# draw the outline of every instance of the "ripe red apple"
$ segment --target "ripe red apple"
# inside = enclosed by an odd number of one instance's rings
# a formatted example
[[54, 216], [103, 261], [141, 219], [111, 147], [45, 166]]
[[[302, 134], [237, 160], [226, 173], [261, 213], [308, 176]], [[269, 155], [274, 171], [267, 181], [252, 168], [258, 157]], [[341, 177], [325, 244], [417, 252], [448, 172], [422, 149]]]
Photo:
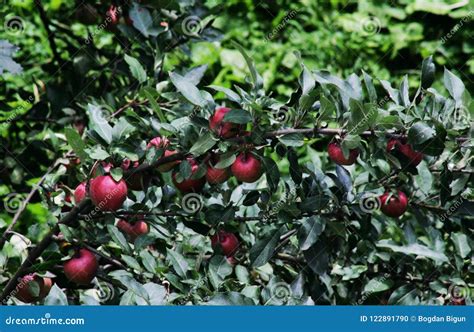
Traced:
[[415, 167], [421, 162], [423, 158], [423, 154], [414, 150], [411, 145], [406, 142], [406, 139], [397, 139], [393, 138], [388, 141], [386, 149], [387, 153], [395, 154], [396, 156], [402, 154], [406, 159], [407, 164]]
[[[177, 171], [172, 172], [172, 179], [174, 184], [177, 189], [184, 193], [195, 192], [200, 192], [204, 186], [206, 181], [205, 177], [200, 178], [196, 179], [191, 178], [185, 179], [181, 182], [177, 183], [176, 177]], [[189, 161], [191, 165], [191, 173], [192, 173], [191, 177], [197, 172], [198, 172], [199, 167], [198, 163], [194, 160], [189, 160]]]
[[224, 122], [223, 120], [225, 116], [231, 109], [226, 107], [220, 107], [216, 109], [214, 114], [210, 117], [209, 122], [209, 128], [219, 136], [223, 138], [230, 138], [234, 137], [239, 133], [241, 126], [237, 124], [229, 122]]
[[[52, 280], [49, 278], [44, 278], [33, 273], [24, 276], [20, 281], [16, 288], [16, 292], [15, 297], [21, 301], [25, 303], [30, 303], [41, 300], [47, 296], [52, 286]], [[38, 287], [38, 293], [33, 292], [31, 288], [32, 281], [36, 283]]]
[[255, 157], [252, 153], [248, 152], [241, 152], [237, 157], [231, 167], [232, 174], [240, 181], [250, 183], [254, 182], [260, 178], [262, 174], [262, 166], [260, 160]]
[[206, 175], [206, 179], [208, 183], [213, 184], [219, 184], [225, 182], [231, 175], [231, 173], [229, 167], [221, 169], [213, 167], [218, 160], [218, 156], [217, 155], [213, 155], [208, 162]]
[[406, 195], [402, 192], [398, 191], [397, 195], [393, 195], [388, 199], [390, 192], [386, 192], [380, 197], [381, 205], [381, 210], [385, 215], [396, 218], [400, 217], [407, 209], [408, 203], [408, 199]]
[[346, 158], [343, 153], [342, 149], [339, 143], [333, 142], [328, 144], [328, 154], [331, 160], [340, 165], [353, 165], [356, 160], [359, 154], [359, 150], [357, 149], [351, 149], [349, 152], [349, 156]]
[[225, 256], [230, 257], [234, 255], [239, 246], [239, 241], [237, 237], [232, 233], [221, 230], [214, 234], [211, 238], [211, 244], [214, 250], [216, 250], [220, 247]]
[[85, 182], [81, 182], [76, 188], [74, 192], [74, 195], [75, 203], [78, 204], [85, 198], [87, 194], [86, 191], [86, 184]]
[[127, 196], [127, 187], [126, 182], [122, 178], [118, 183], [113, 179], [111, 175], [105, 175], [92, 179], [90, 182], [90, 196], [93, 203], [98, 208], [103, 211], [116, 211], [121, 207]]
[[117, 227], [122, 231], [128, 235], [132, 243], [133, 242], [134, 242], [138, 236], [146, 234], [149, 232], [149, 228], [147, 223], [145, 221], [141, 220], [138, 221], [133, 224], [130, 223], [124, 220], [119, 220], [118, 224], [117, 222]]
[[93, 253], [86, 249], [80, 249], [71, 259], [64, 264], [64, 272], [68, 280], [69, 280], [78, 284], [89, 284], [96, 275], [98, 267], [98, 263], [96, 258]]

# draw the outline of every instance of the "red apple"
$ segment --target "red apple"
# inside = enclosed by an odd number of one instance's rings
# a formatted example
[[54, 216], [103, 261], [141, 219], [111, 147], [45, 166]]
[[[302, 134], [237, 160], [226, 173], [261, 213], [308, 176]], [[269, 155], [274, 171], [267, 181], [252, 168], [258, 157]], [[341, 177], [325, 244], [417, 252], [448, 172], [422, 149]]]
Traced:
[[226, 107], [218, 107], [209, 120], [209, 128], [219, 136], [223, 138], [230, 138], [235, 137], [239, 133], [241, 126], [237, 124], [229, 122], [224, 122], [223, 120], [225, 116], [231, 109]]
[[[30, 303], [41, 300], [47, 296], [52, 286], [52, 280], [49, 278], [44, 278], [37, 275], [34, 273], [23, 276], [16, 288], [16, 292], [15, 297], [21, 301], [25, 303]], [[31, 285], [32, 282], [35, 282], [39, 288], [37, 293], [32, 292]]]
[[132, 243], [133, 242], [134, 242], [138, 236], [146, 234], [149, 232], [149, 228], [147, 223], [145, 221], [141, 220], [138, 221], [133, 224], [130, 223], [124, 220], [119, 220], [118, 224], [117, 222], [117, 227], [122, 231], [128, 235]]
[[393, 138], [388, 141], [386, 149], [387, 153], [402, 154], [406, 158], [408, 165], [417, 166], [421, 162], [423, 158], [423, 154], [414, 150], [411, 145], [406, 142], [406, 139], [397, 139]]
[[194, 160], [189, 160], [191, 167], [191, 177], [187, 179], [185, 179], [181, 182], [177, 182], [176, 177], [177, 171], [172, 172], [172, 179], [174, 184], [177, 189], [184, 193], [195, 192], [200, 192], [204, 186], [206, 181], [205, 177], [200, 178], [196, 179], [191, 178], [196, 172], [198, 172], [199, 167], [198, 163]]
[[117, 182], [113, 179], [111, 175], [105, 175], [92, 179], [90, 182], [90, 196], [93, 204], [101, 210], [104, 211], [116, 211], [121, 207], [127, 196], [127, 187], [126, 183], [123, 178]]
[[333, 142], [328, 144], [328, 154], [331, 160], [340, 165], [353, 165], [356, 160], [359, 154], [359, 150], [357, 149], [351, 149], [349, 152], [349, 156], [346, 158], [343, 153], [343, 152], [341, 147], [339, 143]]
[[397, 218], [401, 216], [407, 209], [408, 203], [408, 199], [406, 195], [399, 190], [397, 195], [393, 195], [388, 199], [390, 192], [386, 192], [380, 197], [381, 205], [381, 209], [384, 214], [391, 217]]
[[251, 183], [257, 181], [261, 177], [262, 173], [262, 166], [260, 160], [255, 157], [252, 153], [248, 152], [241, 152], [237, 157], [231, 167], [232, 174], [240, 181], [245, 182]]
[[211, 244], [214, 250], [216, 250], [220, 247], [225, 256], [230, 257], [234, 255], [239, 246], [239, 241], [237, 237], [232, 233], [221, 230], [211, 237]]
[[87, 194], [86, 191], [86, 184], [85, 182], [81, 182], [76, 188], [74, 192], [74, 195], [75, 203], [78, 204], [85, 198]]
[[93, 253], [86, 249], [80, 249], [71, 259], [64, 264], [64, 272], [68, 280], [69, 280], [78, 284], [89, 284], [96, 275], [98, 267], [98, 263], [96, 258]]

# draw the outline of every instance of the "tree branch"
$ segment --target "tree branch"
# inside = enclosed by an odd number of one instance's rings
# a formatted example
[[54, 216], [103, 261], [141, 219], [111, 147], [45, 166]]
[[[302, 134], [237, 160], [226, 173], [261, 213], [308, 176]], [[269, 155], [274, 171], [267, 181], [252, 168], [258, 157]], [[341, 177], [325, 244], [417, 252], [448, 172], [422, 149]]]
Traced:
[[12, 293], [20, 279], [24, 274], [34, 263], [41, 255], [45, 249], [49, 246], [53, 239], [53, 236], [59, 232], [59, 224], [72, 225], [76, 220], [77, 215], [83, 211], [91, 207], [91, 203], [90, 199], [86, 198], [80, 204], [76, 206], [57, 223], [43, 239], [29, 254], [15, 274], [9, 281], [5, 287], [0, 297], [0, 304]]

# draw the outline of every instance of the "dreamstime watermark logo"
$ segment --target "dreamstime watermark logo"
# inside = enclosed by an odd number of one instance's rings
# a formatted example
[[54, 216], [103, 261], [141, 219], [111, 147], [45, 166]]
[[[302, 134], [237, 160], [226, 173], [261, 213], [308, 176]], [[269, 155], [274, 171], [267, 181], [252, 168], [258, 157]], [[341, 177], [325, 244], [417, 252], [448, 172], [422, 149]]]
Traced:
[[380, 209], [381, 205], [382, 204], [379, 196], [373, 193], [364, 193], [360, 199], [359, 204], [360, 209], [365, 213], [371, 214]]
[[81, 318], [52, 318], [50, 313], [45, 313], [43, 317], [35, 318], [17, 318], [10, 316], [5, 319], [5, 324], [8, 325], [85, 325], [85, 319]]
[[441, 44], [445, 44], [448, 40], [452, 38], [454, 34], [455, 34], [463, 27], [465, 23], [471, 20], [474, 15], [474, 11], [471, 10], [467, 15], [462, 18], [460, 22], [455, 25], [448, 33], [441, 38]]
[[106, 282], [98, 281], [95, 286], [94, 288], [96, 291], [100, 302], [106, 302], [110, 300], [114, 297], [115, 294], [113, 286], [110, 283]]
[[376, 290], [380, 288], [381, 284], [382, 286], [384, 282], [385, 283], [390, 276], [390, 274], [386, 273], [385, 273], [382, 278], [378, 279], [380, 280], [375, 280], [375, 281], [371, 283], [371, 285], [370, 289], [367, 289], [363, 296], [356, 302], [356, 305], [360, 305], [364, 303]]
[[462, 197], [460, 197], [449, 206], [448, 210], [442, 214], [441, 213], [440, 219], [441, 221], [445, 221], [447, 219], [454, 213], [455, 213], [462, 204], [464, 200], [464, 198]]
[[203, 26], [201, 18], [197, 16], [188, 16], [183, 20], [181, 24], [181, 28], [184, 34], [188, 36], [195, 37], [199, 36], [199, 35], [202, 31], [204, 27]]
[[22, 34], [25, 28], [25, 23], [24, 21], [21, 17], [17, 16], [13, 16], [5, 21], [4, 26], [5, 31], [9, 34], [13, 35], [17, 35]]
[[271, 287], [270, 291], [271, 299], [279, 302], [283, 304], [288, 302], [292, 295], [292, 291], [290, 285], [284, 282], [278, 282]]
[[280, 123], [290, 123], [292, 119], [293, 118], [289, 108], [287, 106], [283, 106], [278, 109], [275, 109], [271, 111], [271, 115], [274, 120]]
[[181, 201], [182, 207], [184, 211], [191, 214], [199, 212], [202, 209], [203, 205], [202, 197], [198, 194], [194, 193], [189, 193], [185, 195], [184, 195]]
[[16, 193], [9, 193], [4, 199], [4, 207], [7, 212], [11, 213], [15, 213], [19, 210], [23, 208], [24, 201], [23, 199], [23, 195]]
[[360, 21], [360, 30], [364, 35], [368, 36], [372, 36], [380, 32], [381, 28], [382, 25], [380, 20], [375, 16], [369, 16]]
[[265, 42], [269, 42], [271, 40], [276, 37], [276, 35], [280, 33], [285, 27], [289, 22], [291, 20], [298, 14], [298, 10], [292, 10], [288, 12], [287, 12], [284, 18], [283, 19], [272, 31], [267, 34], [265, 38]]

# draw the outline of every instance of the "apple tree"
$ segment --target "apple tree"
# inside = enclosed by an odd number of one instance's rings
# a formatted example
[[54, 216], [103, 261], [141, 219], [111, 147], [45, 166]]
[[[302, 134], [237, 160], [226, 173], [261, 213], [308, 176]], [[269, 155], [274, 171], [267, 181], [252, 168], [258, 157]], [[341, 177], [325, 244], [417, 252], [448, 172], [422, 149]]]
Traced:
[[[7, 195], [4, 201], [9, 222], [0, 224], [1, 301], [5, 304], [116, 304], [127, 305], [196, 304], [280, 305], [343, 304], [471, 304], [469, 290], [473, 288], [472, 251], [473, 189], [471, 97], [460, 78], [447, 69], [436, 68], [430, 56], [420, 64], [418, 89], [410, 89], [407, 76], [400, 82], [379, 81], [366, 71], [341, 78], [327, 72], [309, 68], [300, 60], [301, 74], [288, 101], [265, 87], [250, 52], [235, 44], [249, 70], [245, 84], [224, 87], [213, 85], [206, 66], [186, 67], [186, 47], [200, 40], [218, 38], [218, 32], [212, 28], [212, 12], [179, 0], [174, 8], [164, 8], [152, 3], [115, 4], [104, 8], [92, 6], [77, 14], [83, 26], [105, 18], [104, 28], [97, 33], [110, 39], [99, 39], [89, 28], [88, 39], [76, 40], [62, 30], [61, 17], [49, 18], [40, 6], [42, 24], [58, 33], [52, 43], [53, 67], [66, 66], [22, 114], [7, 122], [6, 146], [29, 141], [17, 135], [33, 112], [56, 120], [39, 123], [41, 130], [28, 134], [31, 141], [41, 139], [48, 143], [41, 156], [53, 163], [46, 168], [40, 159], [34, 173], [39, 172], [30, 198]], [[36, 215], [27, 209], [33, 196], [39, 196], [45, 222], [35, 223]], [[77, 47], [82, 44], [84, 58], [78, 67], [67, 47]], [[443, 88], [432, 87], [440, 72]], [[18, 216], [27, 210], [30, 221]], [[13, 194], [16, 183], [8, 188]]]

